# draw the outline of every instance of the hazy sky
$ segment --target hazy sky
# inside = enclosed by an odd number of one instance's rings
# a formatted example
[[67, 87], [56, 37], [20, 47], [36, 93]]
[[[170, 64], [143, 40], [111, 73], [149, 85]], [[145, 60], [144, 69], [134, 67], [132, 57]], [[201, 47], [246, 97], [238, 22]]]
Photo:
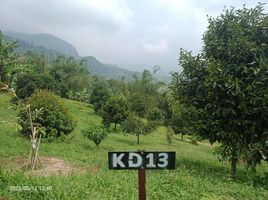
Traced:
[[[160, 65], [163, 71], [178, 70], [178, 53], [180, 48], [191, 50], [195, 53], [199, 51], [202, 45], [201, 37], [207, 26], [207, 15], [212, 16], [216, 16], [221, 13], [225, 6], [230, 9], [230, 5], [240, 9], [244, 3], [249, 7], [255, 6], [260, 1], [265, 3], [268, 0], [246, 0], [244, 1], [232, 0], [124, 0], [0, 0], [0, 30], [21, 32], [28, 33], [45, 33], [52, 34], [65, 40], [73, 44], [82, 56], [90, 55], [94, 56], [104, 63], [115, 64], [122, 67], [134, 70], [139, 70], [145, 68], [151, 68], [156, 65]], [[267, 11], [267, 4], [264, 9]]]

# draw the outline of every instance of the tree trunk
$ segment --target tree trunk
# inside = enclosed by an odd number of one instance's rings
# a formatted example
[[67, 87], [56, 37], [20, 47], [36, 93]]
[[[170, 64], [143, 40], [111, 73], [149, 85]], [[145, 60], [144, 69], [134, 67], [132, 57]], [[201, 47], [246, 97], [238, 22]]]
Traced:
[[184, 136], [181, 132], [181, 140], [182, 142], [184, 138], [182, 137]]
[[137, 144], [139, 144], [139, 134], [137, 134]]
[[230, 175], [233, 180], [236, 180], [237, 168], [237, 159], [236, 158], [232, 158], [231, 163], [231, 168]]
[[115, 127], [114, 127], [116, 131], [117, 124], [115, 122]]

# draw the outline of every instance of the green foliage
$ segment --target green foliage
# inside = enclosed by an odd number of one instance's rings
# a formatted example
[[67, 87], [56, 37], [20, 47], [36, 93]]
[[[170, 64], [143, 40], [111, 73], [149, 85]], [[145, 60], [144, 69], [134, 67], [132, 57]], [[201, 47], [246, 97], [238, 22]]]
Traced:
[[82, 90], [84, 91], [77, 92], [71, 91], [73, 90], [68, 91], [67, 95], [69, 99], [70, 99], [83, 102], [88, 102], [89, 96], [89, 91], [88, 93], [87, 89]]
[[104, 83], [98, 83], [94, 88], [90, 97], [90, 102], [93, 106], [94, 107], [94, 111], [98, 113], [102, 108], [105, 104], [108, 99], [109, 99], [111, 95], [111, 91], [108, 88]]
[[57, 90], [55, 87], [56, 83], [52, 77], [48, 74], [44, 74], [38, 75], [32, 74], [26, 73], [28, 74], [23, 74], [19, 75], [16, 81], [16, 94], [19, 99], [24, 99], [31, 96], [36, 89], [44, 89], [52, 91], [56, 91]]
[[193, 135], [194, 130], [193, 129], [194, 125], [191, 121], [192, 115], [189, 108], [187, 108], [180, 103], [173, 100], [171, 100], [171, 116], [169, 122], [170, 123], [168, 123], [175, 133], [176, 134], [181, 134], [181, 138], [182, 142], [183, 140], [184, 135]]
[[268, 161], [267, 148], [268, 95], [268, 73], [268, 52], [267, 39], [268, 15], [263, 13], [263, 6], [259, 5], [254, 8], [249, 9], [245, 8], [237, 10], [233, 9], [227, 10], [217, 18], [209, 18], [209, 25], [203, 39], [204, 45], [202, 54], [194, 56], [189, 52], [181, 50], [179, 61], [183, 69], [183, 73], [173, 73], [173, 79], [171, 87], [174, 97], [182, 103], [190, 114], [196, 129], [201, 136], [208, 139], [212, 143], [219, 141], [222, 145], [222, 154], [224, 158], [229, 158], [232, 164], [232, 172], [231, 176], [235, 177], [236, 162], [240, 156], [249, 151], [252, 153], [248, 160], [251, 165], [256, 166], [262, 159]]
[[74, 57], [69, 57], [67, 58], [63, 56], [58, 56], [52, 63], [52, 67], [50, 71], [51, 76], [52, 76], [57, 83], [57, 87], [59, 90], [58, 92], [62, 98], [63, 97], [68, 98], [68, 92], [71, 91], [76, 92], [80, 92], [86, 89], [87, 90], [89, 89], [91, 78], [89, 73], [85, 66], [86, 64], [83, 59], [80, 61], [73, 58]]
[[131, 94], [128, 101], [129, 101], [130, 108], [132, 112], [133, 112], [140, 117], [145, 117], [148, 111], [149, 106], [150, 107], [148, 99], [150, 99], [149, 95], [145, 95], [138, 93], [133, 93], [135, 94]]
[[[37, 116], [33, 115], [33, 122], [36, 126], [45, 127], [45, 132], [44, 137], [52, 140], [63, 135], [70, 134], [73, 130], [75, 126], [72, 118], [69, 113], [67, 109], [58, 96], [53, 93], [46, 90], [38, 90], [31, 96], [27, 102], [27, 105], [30, 105], [32, 111], [39, 110], [43, 110]], [[21, 110], [18, 115], [19, 119], [18, 123], [22, 126], [21, 133], [26, 136], [27, 136], [31, 133], [31, 129], [29, 116], [27, 112], [27, 106], [26, 109]]]
[[156, 128], [156, 124], [152, 122], [144, 122], [144, 120], [134, 115], [129, 115], [126, 120], [122, 123], [122, 128], [125, 133], [132, 135], [136, 135], [137, 137], [137, 144], [139, 144], [139, 136], [142, 135], [146, 135], [152, 132]]
[[148, 118], [150, 120], [155, 121], [160, 123], [160, 125], [162, 121], [163, 123], [164, 117], [163, 111], [158, 108], [154, 108], [150, 110], [149, 109]]
[[124, 97], [118, 96], [113, 96], [109, 98], [105, 104], [102, 110], [103, 123], [107, 126], [110, 126], [112, 122], [113, 123], [115, 124], [115, 130], [117, 124], [121, 124], [127, 117], [129, 113], [128, 109], [128, 105], [126, 100]]
[[168, 127], [167, 130], [166, 136], [167, 142], [170, 146], [172, 143], [174, 132], [172, 128]]
[[101, 142], [105, 139], [110, 131], [110, 130], [102, 126], [93, 126], [91, 127], [90, 127], [81, 131], [82, 134], [90, 140], [95, 143], [96, 146], [98, 147]]
[[15, 66], [15, 64], [17, 61], [17, 56], [14, 50], [17, 46], [17, 43], [13, 41], [9, 42], [4, 42], [3, 39], [2, 33], [0, 30], [0, 82], [3, 82], [8, 83], [8, 76], [9, 74]]
[[131, 111], [133, 112], [140, 117], [144, 118], [148, 116], [149, 111], [159, 106], [160, 99], [161, 93], [158, 91], [161, 86], [163, 86], [162, 82], [159, 82], [155, 81], [153, 76], [148, 70], [144, 70], [142, 75], [141, 77], [137, 76], [134, 77], [134, 81], [128, 84], [129, 93], [128, 97], [128, 101], [130, 106]]

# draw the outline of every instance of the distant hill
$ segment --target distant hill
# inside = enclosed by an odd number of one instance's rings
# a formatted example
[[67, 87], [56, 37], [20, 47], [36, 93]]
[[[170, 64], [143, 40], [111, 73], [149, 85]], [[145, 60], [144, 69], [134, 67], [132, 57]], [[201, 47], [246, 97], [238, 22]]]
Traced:
[[123, 76], [126, 80], [130, 80], [129, 81], [133, 79], [133, 75], [136, 74], [140, 74], [137, 72], [135, 72], [120, 68], [115, 65], [104, 64], [97, 60], [95, 57], [91, 56], [82, 57], [87, 61], [87, 66], [89, 71], [93, 74], [100, 76], [107, 77], [105, 78], [121, 79]]
[[[60, 55], [71, 56], [77, 59], [86, 59], [87, 67], [90, 73], [94, 75], [101, 76], [105, 78], [114, 79], [122, 79], [123, 76], [127, 81], [133, 80], [133, 74], [141, 75], [140, 72], [131, 71], [117, 66], [116, 65], [104, 64], [92, 56], [80, 57], [77, 50], [69, 43], [63, 40], [52, 35], [46, 34], [30, 34], [11, 32], [4, 32], [4, 40], [16, 40], [19, 42], [19, 46], [16, 51], [20, 53], [25, 53], [29, 51], [42, 55], [50, 61], [54, 59]], [[163, 73], [161, 73], [156, 76], [158, 80], [164, 81], [166, 83], [170, 81], [170, 77]]]
[[76, 49], [70, 44], [54, 36], [46, 34], [29, 34], [10, 32], [4, 32], [4, 40], [18, 40], [19, 46], [16, 51], [20, 53], [25, 53], [29, 51], [42, 55], [44, 55], [46, 59], [50, 60], [50, 61], [60, 55], [71, 56], [75, 57], [77, 59], [86, 59], [87, 67], [91, 74], [101, 76], [105, 78], [121, 79], [123, 77], [130, 82], [133, 78], [134, 74], [138, 73], [121, 68], [114, 65], [104, 64], [92, 56], [80, 57]]
[[61, 53], [55, 50], [46, 48], [42, 46], [38, 46], [31, 43], [31, 44], [25, 41], [5, 35], [3, 35], [4, 39], [4, 40], [9, 41], [18, 41], [19, 45], [16, 49], [15, 52], [23, 54], [29, 52], [33, 52], [39, 54], [39, 55], [43, 55], [45, 58], [46, 59], [50, 61], [54, 59], [60, 55], [62, 55]]
[[32, 44], [36, 46], [42, 46], [48, 49], [56, 50], [57, 51], [63, 54], [77, 58], [79, 57], [78, 51], [69, 43], [63, 40], [52, 35], [46, 34], [30, 34], [11, 32], [5, 32], [4, 34], [10, 37], [15, 38], [28, 43], [31, 45]]

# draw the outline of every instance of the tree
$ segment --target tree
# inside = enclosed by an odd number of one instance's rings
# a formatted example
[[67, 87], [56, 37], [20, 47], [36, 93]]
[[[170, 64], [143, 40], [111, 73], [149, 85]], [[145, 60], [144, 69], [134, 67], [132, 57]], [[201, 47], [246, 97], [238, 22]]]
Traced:
[[263, 159], [267, 161], [268, 155], [268, 126], [267, 122], [268, 118], [268, 45], [268, 15], [263, 13], [263, 5], [259, 4], [255, 8], [249, 9], [246, 8], [226, 10], [218, 18], [209, 18], [209, 24], [208, 29], [205, 33], [203, 39], [204, 43], [203, 52], [194, 57], [190, 52], [181, 50], [180, 55], [179, 62], [183, 69], [181, 73], [176, 72], [172, 74], [173, 80], [172, 79], [171, 89], [175, 98], [191, 113], [191, 119], [196, 130], [203, 138], [208, 138], [211, 144], [217, 141], [221, 143], [220, 153], [222, 158], [230, 160], [231, 165], [231, 177], [235, 179], [236, 175], [236, 167], [239, 157], [244, 154], [250, 155], [247, 159], [249, 164], [253, 167]]
[[127, 117], [129, 113], [128, 109], [128, 105], [127, 102], [124, 97], [118, 96], [113, 96], [109, 98], [104, 106], [102, 111], [103, 123], [108, 126], [112, 123], [116, 124], [115, 125], [115, 129], [116, 129], [116, 125], [122, 123]]
[[106, 138], [109, 132], [109, 129], [106, 128], [102, 126], [92, 126], [94, 127], [90, 127], [81, 131], [82, 134], [90, 140], [94, 142], [97, 147], [98, 147], [101, 142]]
[[102, 108], [105, 104], [108, 99], [109, 99], [111, 95], [111, 91], [109, 89], [106, 85], [102, 83], [98, 83], [94, 88], [90, 97], [90, 98], [89, 102], [93, 105], [94, 109], [94, 111], [98, 113]]
[[193, 116], [189, 115], [188, 109], [185, 109], [185, 107], [177, 102], [175, 101], [171, 101], [171, 116], [169, 120], [169, 124], [170, 128], [172, 128], [175, 134], [181, 134], [181, 141], [185, 140], [184, 139], [184, 135], [189, 134], [187, 135], [193, 134], [192, 126], [191, 125], [187, 119], [191, 118]]
[[[129, 101], [131, 111], [133, 112], [140, 117], [147, 117], [149, 111], [156, 107], [158, 107], [160, 102], [160, 97], [161, 95], [158, 89], [164, 85], [162, 84], [164, 83], [155, 81], [153, 75], [148, 70], [144, 70], [140, 78], [137, 74], [134, 78], [134, 81], [128, 84], [129, 93], [128, 98], [128, 103]], [[158, 71], [158, 68], [154, 70]]]
[[4, 42], [2, 33], [0, 30], [0, 82], [5, 81], [7, 81], [7, 77], [6, 76], [11, 70], [15, 65], [17, 56], [14, 50], [17, 46], [17, 42], [16, 41]]
[[146, 122], [141, 118], [137, 116], [133, 115], [129, 115], [126, 120], [122, 123], [122, 128], [125, 133], [132, 135], [136, 135], [137, 137], [137, 144], [139, 144], [140, 140], [140, 135], [146, 135], [152, 132], [156, 127], [156, 123], [150, 121]]
[[132, 93], [134, 94], [130, 94], [128, 98], [129, 106], [132, 112], [139, 116], [140, 117], [144, 117], [146, 116], [148, 112], [148, 108], [150, 107], [150, 101], [151, 96], [147, 95], [145, 95], [138, 93]]
[[88, 92], [89, 88], [91, 79], [90, 74], [86, 67], [84, 60], [77, 60], [72, 57], [70, 57], [58, 56], [52, 63], [52, 67], [50, 71], [51, 76], [54, 78], [57, 83], [57, 88], [59, 88], [59, 92], [61, 97], [68, 98], [68, 92], [72, 91], [75, 92], [82, 92], [85, 88]]

